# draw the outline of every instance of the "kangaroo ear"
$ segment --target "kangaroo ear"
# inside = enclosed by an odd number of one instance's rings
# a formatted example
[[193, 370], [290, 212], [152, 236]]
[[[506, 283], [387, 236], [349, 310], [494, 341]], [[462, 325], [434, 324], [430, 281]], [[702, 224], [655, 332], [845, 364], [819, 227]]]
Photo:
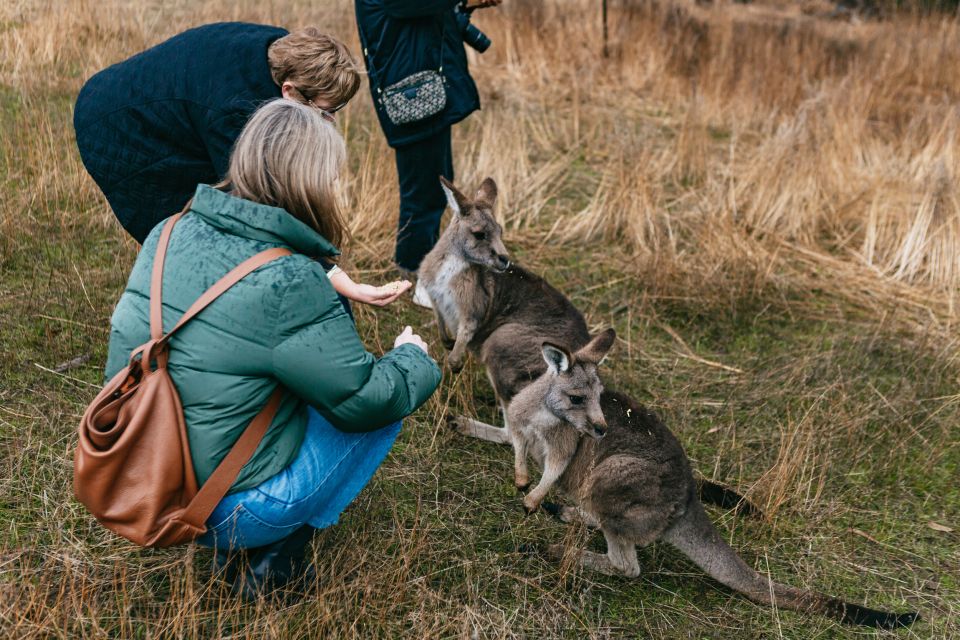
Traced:
[[486, 177], [478, 189], [475, 200], [482, 200], [491, 205], [494, 205], [498, 194], [497, 186], [492, 177]]
[[582, 348], [576, 353], [576, 357], [585, 361], [594, 363], [598, 365], [604, 361], [615, 340], [616, 335], [614, 329], [609, 328], [592, 338], [589, 343]]
[[562, 347], [547, 342], [543, 342], [542, 347], [543, 356], [551, 373], [556, 374], [568, 372], [571, 363], [572, 357], [568, 351]]
[[441, 175], [439, 178], [442, 188], [447, 199], [448, 204], [454, 213], [460, 215], [469, 215], [469, 210], [466, 206], [468, 202], [466, 198], [451, 182]]

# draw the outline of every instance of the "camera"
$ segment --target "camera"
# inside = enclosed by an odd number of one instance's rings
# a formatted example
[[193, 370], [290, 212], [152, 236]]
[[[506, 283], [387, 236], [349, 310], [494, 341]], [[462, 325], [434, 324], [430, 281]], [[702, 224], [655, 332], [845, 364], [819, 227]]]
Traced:
[[470, 23], [471, 15], [474, 9], [467, 6], [467, 1], [465, 0], [455, 7], [455, 16], [462, 40], [474, 49], [479, 53], [485, 52], [491, 45], [491, 40], [481, 31]]

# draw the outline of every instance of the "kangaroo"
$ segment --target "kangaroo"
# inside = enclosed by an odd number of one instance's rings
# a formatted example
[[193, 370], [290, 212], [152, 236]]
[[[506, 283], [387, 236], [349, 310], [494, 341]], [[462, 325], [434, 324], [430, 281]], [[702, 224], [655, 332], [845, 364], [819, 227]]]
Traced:
[[[423, 261], [419, 273], [432, 300], [451, 369], [460, 370], [468, 351], [480, 356], [504, 414], [505, 427], [495, 427], [464, 416], [450, 419], [458, 433], [515, 446], [515, 484], [523, 491], [530, 485], [527, 458], [532, 455], [545, 470], [538, 484], [523, 500], [526, 510], [548, 509], [567, 522], [578, 520], [603, 531], [608, 543], [608, 554], [580, 553], [579, 563], [610, 573], [632, 576], [640, 574], [635, 548], [661, 538], [673, 544], [715, 579], [759, 602], [830, 615], [845, 622], [885, 627], [907, 626], [919, 617], [915, 613], [888, 614], [772, 582], [749, 567], [726, 545], [708, 518], [699, 499], [725, 506], [747, 505], [737, 493], [708, 481], [697, 483], [679, 442], [657, 417], [622, 394], [604, 391], [596, 370], [616, 338], [612, 330], [591, 337], [583, 316], [568, 299], [538, 276], [510, 262], [502, 240], [502, 229], [493, 216], [498, 189], [491, 178], [484, 180], [472, 201], [442, 177], [441, 182], [454, 216], [432, 252]], [[556, 507], [542, 501], [554, 484], [572, 495], [578, 506]], [[555, 545], [550, 551], [555, 555], [564, 551]]]
[[[489, 177], [482, 182], [472, 200], [441, 175], [440, 181], [454, 215], [434, 248], [423, 260], [418, 273], [432, 301], [442, 343], [449, 351], [447, 364], [454, 373], [462, 368], [468, 351], [478, 355], [487, 372], [504, 416], [507, 404], [520, 390], [546, 371], [540, 345], [545, 340], [579, 349], [587, 345], [591, 338], [583, 315], [564, 295], [540, 277], [510, 261], [502, 239], [502, 228], [493, 214], [498, 192], [496, 183]], [[734, 491], [701, 477], [697, 485], [702, 499], [725, 508], [735, 508], [742, 514], [760, 515], [759, 510]], [[476, 435], [490, 441], [511, 445], [508, 429], [485, 424], [466, 417], [451, 418], [451, 426], [466, 435]], [[527, 485], [521, 482], [517, 488], [525, 490]]]
[[467, 349], [477, 345], [477, 334], [490, 310], [493, 299], [495, 275], [507, 273], [511, 265], [502, 241], [502, 228], [492, 214], [497, 195], [497, 186], [491, 178], [485, 179], [479, 187], [474, 201], [470, 201], [441, 175], [440, 180], [454, 216], [432, 251], [422, 261], [418, 274], [433, 302], [442, 342], [451, 350], [446, 362], [453, 372], [462, 370]]
[[[545, 341], [540, 349], [548, 370], [514, 396], [507, 409], [507, 424], [512, 435], [516, 459], [515, 471], [517, 484], [527, 481], [526, 457], [530, 454], [544, 469], [540, 482], [523, 500], [528, 513], [538, 509], [550, 488], [555, 485], [573, 499], [577, 506], [559, 508], [560, 518], [568, 522], [577, 520], [601, 529], [607, 544], [607, 555], [586, 551], [578, 552], [580, 565], [609, 574], [636, 578], [640, 573], [636, 548], [662, 539], [673, 545], [713, 578], [754, 601], [799, 611], [821, 613], [845, 623], [891, 629], [910, 625], [919, 617], [917, 613], [893, 614], [870, 609], [814, 592], [791, 587], [768, 579], [747, 565], [714, 528], [697, 496], [691, 467], [679, 442], [657, 416], [621, 393], [604, 391], [596, 367], [613, 344], [613, 331], [607, 330], [576, 351]], [[552, 545], [548, 550], [552, 556], [563, 556], [563, 545]]]

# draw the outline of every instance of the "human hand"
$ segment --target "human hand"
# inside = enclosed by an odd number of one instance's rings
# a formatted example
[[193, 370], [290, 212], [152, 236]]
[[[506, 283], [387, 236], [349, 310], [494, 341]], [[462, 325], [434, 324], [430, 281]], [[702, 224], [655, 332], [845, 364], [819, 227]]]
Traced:
[[412, 344], [420, 348], [429, 355], [428, 345], [419, 335], [414, 334], [411, 326], [406, 326], [401, 334], [396, 337], [394, 344], [394, 349], [404, 344]]
[[412, 287], [412, 283], [405, 280], [399, 280], [378, 287], [366, 284], [356, 284], [348, 297], [356, 301], [377, 306], [385, 306], [393, 302]]
[[503, 0], [469, 0], [467, 3], [467, 9], [481, 9], [491, 7], [499, 6]]

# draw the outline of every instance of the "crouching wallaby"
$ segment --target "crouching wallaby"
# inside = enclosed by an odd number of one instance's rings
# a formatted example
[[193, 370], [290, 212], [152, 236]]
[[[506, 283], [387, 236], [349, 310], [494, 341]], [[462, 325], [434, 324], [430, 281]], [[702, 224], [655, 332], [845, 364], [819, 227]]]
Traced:
[[[906, 626], [918, 619], [917, 613], [892, 614], [869, 609], [834, 598], [774, 582], [748, 566], [716, 531], [696, 496], [690, 465], [678, 441], [657, 416], [622, 394], [604, 391], [596, 369], [614, 341], [612, 331], [607, 331], [574, 352], [549, 342], [542, 343], [542, 355], [549, 370], [516, 394], [507, 407], [507, 419], [516, 455], [516, 482], [527, 482], [526, 458], [530, 454], [544, 469], [540, 482], [523, 500], [527, 511], [536, 510], [551, 487], [555, 484], [578, 504], [560, 510], [561, 520], [579, 519], [601, 529], [607, 544], [607, 555], [579, 551], [579, 564], [605, 573], [636, 578], [640, 572], [636, 548], [661, 539], [671, 543], [716, 580], [757, 602], [805, 612], [821, 613], [847, 623], [886, 628]], [[563, 556], [563, 546], [555, 545], [549, 549], [553, 556]]]
[[[440, 180], [453, 214], [449, 224], [433, 249], [423, 260], [418, 273], [433, 303], [442, 343], [451, 351], [446, 361], [455, 373], [462, 368], [468, 351], [477, 354], [484, 365], [504, 414], [507, 404], [519, 391], [545, 371], [540, 345], [546, 340], [578, 349], [585, 346], [591, 339], [584, 317], [566, 297], [540, 277], [511, 262], [502, 241], [502, 229], [493, 214], [498, 188], [492, 178], [485, 178], [472, 200], [442, 176]], [[735, 507], [742, 513], [760, 513], [737, 493], [718, 484], [702, 479], [697, 484], [702, 499], [727, 508]], [[504, 444], [511, 443], [507, 429], [484, 424], [468, 418], [457, 418], [452, 422], [459, 432]]]

